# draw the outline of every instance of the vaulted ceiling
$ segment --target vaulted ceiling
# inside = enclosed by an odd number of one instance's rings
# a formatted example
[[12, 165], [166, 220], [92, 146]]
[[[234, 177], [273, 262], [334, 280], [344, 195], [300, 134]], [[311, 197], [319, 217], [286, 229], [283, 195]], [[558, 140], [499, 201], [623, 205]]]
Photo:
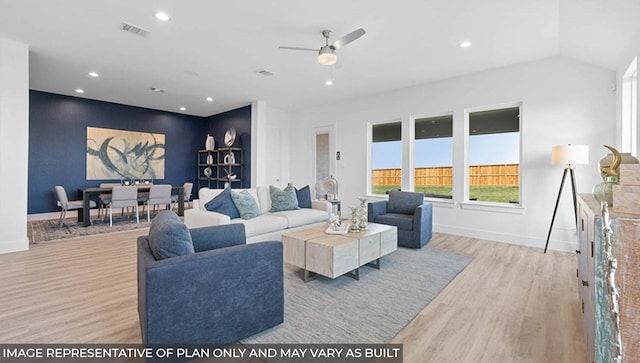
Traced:
[[[326, 0], [313, 2], [296, 0], [236, 0], [232, 1], [122, 0], [97, 1], [75, 0], [0, 0], [0, 37], [27, 43], [30, 49], [30, 88], [37, 90], [194, 115], [207, 116], [246, 105], [255, 100], [263, 100], [282, 108], [290, 109], [351, 99], [499, 67], [560, 55], [615, 70], [632, 38], [639, 35], [640, 1], [634, 0], [451, 0], [447, 1], [429, 0]], [[334, 40], [358, 28], [365, 28], [366, 35], [338, 51], [338, 67], [319, 65], [313, 52], [282, 50], [279, 46], [318, 48], [324, 44], [322, 29], [331, 29]], [[121, 30], [123, 22], [148, 31], [145, 37]], [[170, 19], [164, 23], [155, 18], [156, 11], [166, 12]], [[473, 44], [467, 48], [458, 47], [463, 40]], [[334, 78], [333, 86], [324, 85], [327, 78]], [[271, 77], [260, 74], [261, 69], [272, 72]], [[91, 71], [97, 72], [99, 77], [88, 76]]]

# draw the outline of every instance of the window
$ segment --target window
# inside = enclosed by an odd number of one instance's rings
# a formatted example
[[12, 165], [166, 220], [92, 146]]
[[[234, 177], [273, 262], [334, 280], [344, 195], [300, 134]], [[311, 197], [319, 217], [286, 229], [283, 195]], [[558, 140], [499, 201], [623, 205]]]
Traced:
[[511, 107], [469, 113], [469, 142], [468, 146], [469, 178], [469, 200], [504, 203], [519, 203], [520, 187], [519, 169], [520, 153], [520, 107]]
[[402, 175], [402, 160], [401, 121], [389, 123], [372, 125], [371, 162], [371, 193], [384, 195], [391, 189], [400, 189], [402, 184], [401, 173]]
[[625, 73], [623, 77], [622, 84], [622, 144], [621, 144], [623, 152], [629, 152], [633, 155], [637, 155], [637, 81], [637, 58], [634, 59]]
[[453, 172], [453, 139], [452, 134], [453, 118], [451, 114], [442, 116], [419, 118], [415, 120], [414, 167], [415, 192], [424, 192], [427, 197], [446, 198], [452, 198]]

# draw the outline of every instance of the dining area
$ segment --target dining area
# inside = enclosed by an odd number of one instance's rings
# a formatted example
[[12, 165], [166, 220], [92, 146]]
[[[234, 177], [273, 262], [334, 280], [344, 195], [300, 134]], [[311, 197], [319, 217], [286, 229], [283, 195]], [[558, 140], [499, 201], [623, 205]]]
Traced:
[[[87, 227], [91, 225], [91, 209], [98, 207], [98, 218], [109, 219], [109, 225], [113, 226], [115, 213], [124, 213], [125, 207], [138, 224], [140, 219], [140, 207], [142, 207], [143, 216], [149, 221], [153, 210], [165, 208], [171, 210], [177, 209], [177, 214], [183, 217], [185, 202], [190, 200], [193, 184], [188, 182], [182, 185], [156, 184], [149, 180], [125, 180], [118, 183], [102, 183], [95, 187], [85, 187], [77, 189], [78, 201], [66, 202], [66, 207], [62, 205], [60, 224], [66, 211], [72, 209], [77, 209], [78, 223], [82, 226]], [[59, 205], [61, 196], [58, 191]]]

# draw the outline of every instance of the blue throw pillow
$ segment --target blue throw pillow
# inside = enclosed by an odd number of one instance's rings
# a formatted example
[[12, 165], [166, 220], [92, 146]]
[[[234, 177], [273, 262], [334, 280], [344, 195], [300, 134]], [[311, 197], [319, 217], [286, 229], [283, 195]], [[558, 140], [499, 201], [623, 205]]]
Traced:
[[240, 193], [233, 191], [231, 192], [231, 196], [234, 203], [239, 213], [241, 218], [246, 219], [251, 219], [256, 217], [260, 215], [261, 213], [257, 203], [253, 196], [252, 197], [248, 191], [244, 190]]
[[231, 189], [228, 187], [215, 197], [211, 200], [205, 204], [205, 208], [209, 211], [217, 212], [228, 216], [232, 219], [240, 217], [240, 214], [231, 196]]
[[298, 206], [301, 208], [312, 208], [311, 197], [310, 189], [309, 185], [306, 186], [300, 189], [295, 188], [296, 192], [296, 196], [298, 201]]
[[152, 221], [149, 231], [149, 246], [154, 257], [158, 260], [184, 255], [193, 254], [194, 250], [190, 232], [186, 226], [177, 215], [172, 211], [161, 211]]
[[299, 209], [298, 201], [295, 189], [292, 184], [288, 184], [286, 188], [282, 190], [272, 185], [269, 187], [270, 191], [272, 206], [270, 212], [276, 212], [281, 211], [294, 210]]

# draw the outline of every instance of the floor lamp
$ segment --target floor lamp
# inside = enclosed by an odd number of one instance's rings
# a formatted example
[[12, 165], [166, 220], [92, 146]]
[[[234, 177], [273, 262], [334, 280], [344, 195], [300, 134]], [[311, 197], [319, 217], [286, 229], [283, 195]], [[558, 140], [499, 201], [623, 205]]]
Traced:
[[564, 169], [552, 218], [545, 246], [544, 253], [546, 253], [558, 207], [560, 201], [563, 188], [568, 171], [571, 179], [572, 194], [574, 208], [575, 222], [577, 226], [577, 202], [575, 178], [574, 169], [574, 165], [588, 164], [589, 160], [588, 153], [588, 145], [568, 145], [552, 146], [552, 164], [557, 165], [562, 164], [566, 165]]

